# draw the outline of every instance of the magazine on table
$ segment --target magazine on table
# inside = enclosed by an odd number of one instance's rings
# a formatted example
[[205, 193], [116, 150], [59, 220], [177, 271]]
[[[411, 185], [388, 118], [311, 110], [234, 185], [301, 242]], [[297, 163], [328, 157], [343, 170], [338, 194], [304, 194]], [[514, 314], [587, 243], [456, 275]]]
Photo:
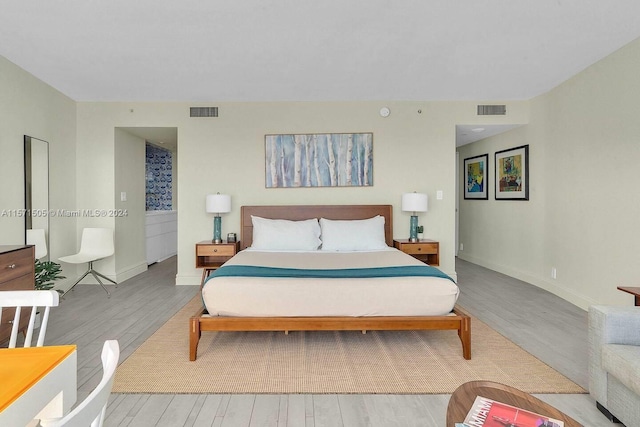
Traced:
[[462, 425], [465, 427], [564, 427], [564, 422], [520, 408], [480, 396], [477, 396], [471, 409], [468, 413]]

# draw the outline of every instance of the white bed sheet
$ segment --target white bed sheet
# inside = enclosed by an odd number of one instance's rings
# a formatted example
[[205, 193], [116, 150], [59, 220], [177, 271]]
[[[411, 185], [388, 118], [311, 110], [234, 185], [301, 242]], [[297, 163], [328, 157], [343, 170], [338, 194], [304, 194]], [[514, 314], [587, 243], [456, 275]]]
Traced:
[[[450, 313], [459, 295], [459, 287], [450, 279], [435, 277], [351, 278], [345, 279], [232, 277], [216, 277], [207, 281], [202, 292], [203, 300], [210, 316], [265, 317], [328, 316], [425, 316], [444, 315]], [[240, 252], [227, 262], [228, 265], [251, 265], [290, 268], [328, 269], [377, 267], [409, 265], [421, 265], [420, 261], [394, 248], [382, 251], [360, 252], [331, 252], [321, 251], [299, 252], [281, 252], [246, 250]]]

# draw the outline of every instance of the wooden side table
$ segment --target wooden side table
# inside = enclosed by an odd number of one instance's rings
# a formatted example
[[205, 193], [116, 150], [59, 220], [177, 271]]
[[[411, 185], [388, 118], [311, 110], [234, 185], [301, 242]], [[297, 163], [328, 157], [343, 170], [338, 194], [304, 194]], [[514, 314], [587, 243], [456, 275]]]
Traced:
[[393, 242], [395, 248], [400, 250], [427, 264], [434, 266], [439, 266], [439, 242], [433, 240], [423, 239], [416, 242], [411, 242], [407, 239], [394, 239]]
[[635, 299], [635, 306], [640, 306], [640, 287], [624, 287], [619, 286], [617, 289], [631, 294], [634, 295]]
[[203, 272], [201, 282], [201, 287], [210, 273], [210, 272], [218, 268], [236, 254], [240, 249], [240, 242], [225, 242], [216, 244], [209, 240], [196, 243], [195, 249], [196, 251], [196, 268], [203, 268]]
[[559, 420], [564, 422], [565, 427], [584, 427], [572, 418], [550, 405], [534, 396], [512, 387], [499, 383], [487, 381], [472, 381], [463, 384], [457, 388], [451, 396], [447, 410], [446, 427], [455, 427], [455, 423], [462, 423], [473, 404], [477, 396], [480, 396], [514, 406], [542, 415]]

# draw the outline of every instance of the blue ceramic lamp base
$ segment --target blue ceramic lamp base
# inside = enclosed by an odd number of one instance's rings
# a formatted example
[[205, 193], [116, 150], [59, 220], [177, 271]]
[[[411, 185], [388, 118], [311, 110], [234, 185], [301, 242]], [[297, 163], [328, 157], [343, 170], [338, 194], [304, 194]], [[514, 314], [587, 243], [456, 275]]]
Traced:
[[410, 234], [409, 241], [412, 242], [417, 242], [418, 240], [418, 218], [416, 215], [412, 215], [410, 221]]
[[213, 243], [222, 243], [221, 232], [221, 217], [219, 216], [215, 216], [214, 219], [214, 224]]

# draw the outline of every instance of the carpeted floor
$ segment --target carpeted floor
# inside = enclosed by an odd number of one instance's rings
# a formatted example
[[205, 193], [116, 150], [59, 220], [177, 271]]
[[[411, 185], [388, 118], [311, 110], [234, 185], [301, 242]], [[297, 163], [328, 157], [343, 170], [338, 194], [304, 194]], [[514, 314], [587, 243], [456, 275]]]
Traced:
[[472, 360], [463, 360], [460, 340], [455, 331], [371, 331], [366, 334], [354, 331], [338, 332], [291, 332], [288, 336], [281, 332], [202, 332], [196, 362], [188, 361], [188, 318], [195, 313], [201, 302], [199, 295], [185, 306], [118, 367], [113, 393], [265, 393], [288, 394], [302, 393], [361, 394], [445, 394], [453, 392], [460, 384], [473, 380], [490, 380], [510, 385], [530, 393], [584, 393], [585, 390], [476, 319], [472, 319]]

